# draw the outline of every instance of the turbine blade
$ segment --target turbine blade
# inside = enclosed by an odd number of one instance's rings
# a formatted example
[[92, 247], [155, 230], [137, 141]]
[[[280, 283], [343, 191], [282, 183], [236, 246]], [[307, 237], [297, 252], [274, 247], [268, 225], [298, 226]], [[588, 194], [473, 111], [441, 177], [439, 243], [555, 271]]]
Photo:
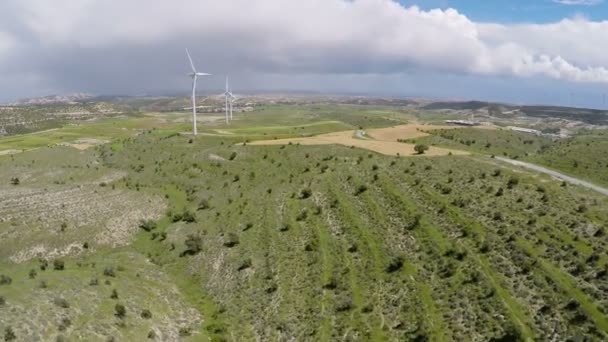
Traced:
[[192, 69], [195, 74], [197, 73], [193, 62], [189, 53], [188, 49], [186, 47], [186, 53], [190, 63]]
[[201, 73], [197, 72], [196, 75], [201, 76], [210, 76], [213, 74], [205, 73]]

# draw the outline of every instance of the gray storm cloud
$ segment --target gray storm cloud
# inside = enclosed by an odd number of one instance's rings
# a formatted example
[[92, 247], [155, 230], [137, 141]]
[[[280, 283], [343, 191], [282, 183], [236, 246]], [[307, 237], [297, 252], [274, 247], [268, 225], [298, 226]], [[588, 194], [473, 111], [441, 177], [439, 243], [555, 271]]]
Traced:
[[14, 89], [91, 89], [102, 92], [175, 88], [186, 68], [182, 49], [189, 45], [202, 69], [213, 72], [237, 72], [249, 75], [274, 73], [355, 75], [376, 74], [393, 74], [415, 69], [465, 74], [525, 77], [540, 76], [566, 81], [608, 83], [608, 58], [600, 50], [608, 35], [608, 22], [591, 22], [581, 18], [541, 25], [504, 25], [474, 22], [453, 9], [424, 11], [416, 7], [406, 8], [391, 0], [258, 0], [239, 0], [213, 1], [207, 0], [155, 1], [132, 0], [114, 1], [90, 0], [4, 0], [0, 5], [0, 85], [6, 87], [9, 79]]

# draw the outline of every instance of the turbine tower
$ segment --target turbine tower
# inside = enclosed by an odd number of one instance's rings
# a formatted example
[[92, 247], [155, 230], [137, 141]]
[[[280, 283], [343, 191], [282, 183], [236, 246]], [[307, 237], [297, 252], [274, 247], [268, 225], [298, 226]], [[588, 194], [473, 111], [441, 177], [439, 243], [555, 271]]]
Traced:
[[229, 84], [228, 76], [226, 77], [226, 81], [225, 92], [222, 94], [225, 98], [225, 117], [226, 123], [230, 123], [228, 122], [232, 120], [232, 100], [234, 97], [230, 89]]
[[186, 52], [192, 71], [189, 75], [193, 79], [192, 88], [192, 101], [193, 123], [193, 135], [197, 136], [197, 127], [196, 106], [196, 92], [197, 76], [209, 76], [212, 74], [205, 73], [201, 73], [197, 72], [191, 57], [187, 48], [186, 47]]

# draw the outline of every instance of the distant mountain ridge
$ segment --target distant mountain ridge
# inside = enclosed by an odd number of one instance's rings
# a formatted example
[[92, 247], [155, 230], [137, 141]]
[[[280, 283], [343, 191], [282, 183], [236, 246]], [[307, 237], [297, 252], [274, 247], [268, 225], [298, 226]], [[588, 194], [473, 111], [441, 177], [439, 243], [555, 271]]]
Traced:
[[94, 95], [87, 93], [72, 93], [74, 94], [60, 95], [51, 95], [40, 97], [29, 98], [21, 99], [15, 102], [9, 105], [16, 106], [25, 106], [44, 105], [67, 104], [76, 104], [80, 102], [94, 98]]

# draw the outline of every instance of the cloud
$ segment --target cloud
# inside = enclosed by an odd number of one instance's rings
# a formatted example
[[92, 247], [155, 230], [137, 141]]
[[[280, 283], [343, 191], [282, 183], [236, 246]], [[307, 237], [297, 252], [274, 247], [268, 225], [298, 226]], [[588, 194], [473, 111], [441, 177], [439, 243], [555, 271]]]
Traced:
[[592, 6], [600, 4], [604, 1], [602, 0], [552, 0], [552, 2], [564, 5], [567, 5]]
[[[541, 76], [564, 81], [608, 83], [608, 56], [601, 50], [608, 37], [608, 22], [594, 22], [581, 18], [540, 25], [505, 25], [477, 23], [453, 9], [424, 11], [417, 7], [404, 7], [391, 0], [225, 0], [188, 0], [174, 1], [124, 0], [120, 3], [98, 0], [6, 0], [0, 6], [0, 32], [7, 31], [15, 47], [11, 68], [13, 75], [22, 72], [36, 73], [45, 87], [78, 89], [108, 92], [132, 89], [137, 93], [148, 87], [170, 89], [181, 82], [187, 66], [182, 48], [189, 46], [201, 70], [216, 73], [278, 74], [391, 75], [420, 70], [457, 74], [520, 77]], [[7, 50], [0, 34], [0, 52]]]

